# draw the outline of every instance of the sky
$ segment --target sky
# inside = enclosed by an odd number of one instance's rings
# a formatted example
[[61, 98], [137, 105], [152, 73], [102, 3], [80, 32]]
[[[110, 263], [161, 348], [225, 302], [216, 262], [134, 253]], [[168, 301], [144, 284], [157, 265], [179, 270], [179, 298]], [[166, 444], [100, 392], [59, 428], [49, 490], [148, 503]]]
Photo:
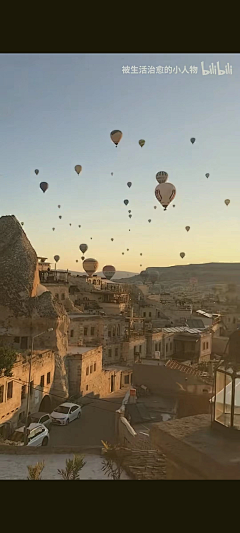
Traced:
[[[53, 256], [60, 255], [58, 268], [83, 271], [79, 244], [86, 243], [89, 248], [85, 256], [98, 259], [100, 272], [104, 265], [114, 265], [116, 270], [139, 272], [147, 267], [210, 262], [240, 262], [240, 182], [239, 178], [240, 158], [240, 54], [0, 54], [0, 112], [1, 118], [0, 141], [0, 177], [1, 183], [0, 216], [12, 214], [24, 225], [23, 229], [37, 253], [54, 263]], [[156, 173], [162, 170], [169, 173], [168, 181], [176, 186], [176, 197], [165, 212], [155, 197]], [[132, 74], [132, 66], [172, 67], [173, 73]], [[211, 63], [223, 69], [228, 62], [232, 68], [232, 75], [202, 75], [201, 61], [208, 70]], [[110, 139], [110, 132], [115, 129], [122, 130], [123, 136], [117, 148]], [[46, 181], [50, 186], [45, 195], [39, 188], [40, 181]], [[78, 176], [74, 169], [77, 164], [82, 165], [82, 172]], [[139, 139], [145, 139], [145, 145], [142, 149], [138, 143]], [[190, 66], [198, 67], [197, 73], [190, 73]], [[130, 73], [122, 73], [122, 67], [130, 67]], [[227, 197], [231, 202], [228, 207], [223, 203]], [[196, 137], [195, 145], [190, 143], [190, 137]], [[179, 252], [185, 252], [185, 259], [180, 259]], [[123, 205], [124, 198], [129, 200], [128, 206]], [[128, 209], [132, 210], [132, 218], [128, 218]], [[191, 229], [187, 234], [185, 228], [188, 224]], [[39, 175], [35, 176], [34, 169], [39, 169]], [[126, 187], [130, 180], [132, 188]]]

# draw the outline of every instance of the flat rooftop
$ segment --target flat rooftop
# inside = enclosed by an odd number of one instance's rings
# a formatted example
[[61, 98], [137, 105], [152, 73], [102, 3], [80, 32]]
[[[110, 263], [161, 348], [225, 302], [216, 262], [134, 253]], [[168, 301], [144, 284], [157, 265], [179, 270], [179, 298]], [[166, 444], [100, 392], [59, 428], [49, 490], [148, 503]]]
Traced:
[[69, 345], [68, 351], [68, 355], [75, 355], [80, 354], [80, 355], [97, 348], [102, 347], [100, 346], [89, 346], [87, 347], [85, 346]]

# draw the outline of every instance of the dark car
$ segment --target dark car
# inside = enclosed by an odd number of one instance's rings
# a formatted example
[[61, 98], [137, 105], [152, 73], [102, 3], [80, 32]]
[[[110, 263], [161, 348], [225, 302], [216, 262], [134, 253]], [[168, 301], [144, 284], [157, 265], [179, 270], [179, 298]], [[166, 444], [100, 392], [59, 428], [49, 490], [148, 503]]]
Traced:
[[29, 415], [29, 424], [32, 423], [40, 423], [44, 425], [50, 430], [52, 423], [51, 419], [49, 414], [41, 412], [37, 412]]

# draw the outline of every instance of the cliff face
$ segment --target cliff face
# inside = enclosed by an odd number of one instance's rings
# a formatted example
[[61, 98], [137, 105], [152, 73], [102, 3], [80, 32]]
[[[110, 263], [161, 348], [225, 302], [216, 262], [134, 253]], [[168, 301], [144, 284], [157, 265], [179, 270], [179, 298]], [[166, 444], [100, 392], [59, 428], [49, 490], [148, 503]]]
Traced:
[[[62, 304], [57, 302], [53, 297], [51, 293], [41, 286], [39, 278], [37, 255], [20, 224], [14, 216], [5, 216], [0, 218], [0, 329], [11, 337], [29, 337], [44, 332], [44, 335], [35, 338], [34, 349], [52, 349], [55, 353], [55, 377], [52, 389], [61, 389], [63, 394], [67, 397], [66, 374], [64, 360], [68, 347], [68, 338], [69, 318]], [[48, 328], [53, 328], [53, 332], [47, 332]]]
[[13, 310], [15, 314], [24, 313], [25, 301], [31, 297], [36, 295], [37, 286], [39, 285], [39, 278], [37, 262], [37, 256], [20, 224], [14, 216], [4, 216], [0, 218], [0, 305], [6, 306]]

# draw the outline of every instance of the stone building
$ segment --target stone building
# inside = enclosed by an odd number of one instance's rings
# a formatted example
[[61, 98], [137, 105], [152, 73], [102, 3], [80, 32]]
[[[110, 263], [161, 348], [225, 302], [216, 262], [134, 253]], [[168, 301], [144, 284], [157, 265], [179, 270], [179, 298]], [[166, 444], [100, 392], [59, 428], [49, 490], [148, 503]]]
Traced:
[[[193, 329], [186, 327], [175, 327], [171, 328], [164, 328], [163, 331], [165, 333], [171, 333], [174, 337], [174, 358], [183, 361], [191, 361], [196, 363], [200, 362], [209, 361], [211, 356], [212, 348], [212, 334], [211, 330], [205, 329], [203, 330]], [[169, 350], [166, 346], [166, 356], [170, 355]]]
[[70, 396], [84, 396], [89, 394], [101, 397], [107, 396], [112, 392], [119, 390], [127, 384], [131, 382], [132, 371], [126, 368], [114, 367], [102, 368], [102, 346], [97, 346], [81, 347], [71, 345], [73, 346], [69, 346], [69, 354], [67, 360]]
[[[40, 282], [38, 261], [37, 256], [20, 224], [14, 216], [5, 216], [0, 218], [0, 342], [2, 346], [6, 344], [12, 346], [18, 351], [30, 349], [34, 337], [34, 350], [51, 349], [54, 353], [55, 361], [54, 388], [64, 397], [68, 396], [66, 373], [64, 358], [67, 352], [69, 319], [64, 307], [54, 299], [51, 293]], [[48, 332], [51, 327], [54, 331]]]
[[69, 313], [70, 322], [69, 333], [69, 345], [78, 344], [84, 346], [95, 346], [102, 345], [103, 353], [103, 364], [117, 363], [121, 361], [122, 357], [122, 347], [125, 336], [125, 322], [124, 318], [120, 316], [116, 317], [110, 316], [107, 317], [98, 315], [84, 314], [86, 313], [78, 314], [73, 314]]
[[[0, 377], [0, 431], [2, 426], [8, 423], [13, 430], [19, 422], [21, 425], [25, 423], [27, 400], [29, 369], [29, 361], [25, 354], [18, 354], [16, 362], [12, 370], [12, 377]], [[29, 412], [42, 411], [51, 412], [51, 394], [55, 370], [55, 363], [54, 352], [50, 350], [40, 350], [34, 352], [32, 359], [32, 366], [30, 388], [30, 399]]]

